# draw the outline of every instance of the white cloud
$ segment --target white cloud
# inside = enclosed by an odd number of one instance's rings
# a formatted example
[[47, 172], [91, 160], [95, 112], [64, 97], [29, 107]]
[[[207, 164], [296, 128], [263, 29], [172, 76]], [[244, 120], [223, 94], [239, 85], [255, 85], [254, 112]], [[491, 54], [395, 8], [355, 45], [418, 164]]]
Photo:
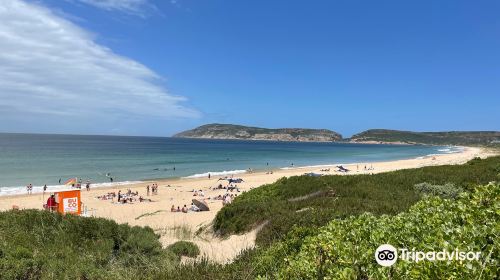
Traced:
[[149, 3], [148, 0], [75, 0], [83, 3], [94, 6], [98, 8], [110, 11], [114, 10], [132, 14], [140, 15], [144, 15], [144, 11], [148, 9], [154, 8], [154, 5]]
[[[199, 116], [198, 112], [182, 105], [186, 98], [169, 94], [161, 84], [163, 80], [154, 72], [138, 62], [116, 54], [111, 50], [96, 43], [90, 33], [43, 7], [18, 0], [1, 0], [0, 6], [0, 115], [9, 113], [9, 121], [15, 121], [16, 115], [26, 121], [26, 113], [39, 120], [62, 117], [69, 122], [83, 117], [101, 120], [127, 118], [132, 119], [151, 118], [158, 119], [195, 118]], [[0, 129], [3, 124], [0, 117]]]

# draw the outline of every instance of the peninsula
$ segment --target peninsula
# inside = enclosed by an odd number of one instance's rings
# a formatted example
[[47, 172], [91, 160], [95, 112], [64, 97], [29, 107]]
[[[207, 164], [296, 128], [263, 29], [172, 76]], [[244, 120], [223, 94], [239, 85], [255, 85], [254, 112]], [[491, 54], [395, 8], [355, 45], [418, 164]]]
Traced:
[[191, 138], [214, 139], [226, 139], [249, 140], [261, 140], [284, 141], [315, 142], [330, 142], [342, 140], [342, 136], [338, 133], [327, 129], [315, 129], [289, 128], [271, 129], [229, 124], [208, 124], [173, 135], [173, 137], [180, 138]]

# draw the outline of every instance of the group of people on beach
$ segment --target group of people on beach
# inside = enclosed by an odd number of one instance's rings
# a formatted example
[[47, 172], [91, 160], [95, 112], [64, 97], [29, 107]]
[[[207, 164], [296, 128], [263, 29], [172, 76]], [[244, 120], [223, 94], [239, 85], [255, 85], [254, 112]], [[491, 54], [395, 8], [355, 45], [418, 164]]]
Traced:
[[240, 190], [237, 185], [233, 185], [232, 183], [231, 183], [226, 186], [222, 186], [224, 185], [220, 184], [216, 187], [211, 188], [209, 189], [216, 190], [222, 189], [233, 192], [234, 191], [240, 192]]
[[199, 207], [198, 207], [193, 203], [190, 204], [192, 205], [188, 208], [186, 204], [181, 208], [179, 207], [181, 206], [177, 206], [177, 209], [173, 204], [171, 207], [171, 212], [180, 212], [184, 213], [193, 212], [198, 212], [200, 211]]
[[[33, 186], [31, 183], [26, 186], [27, 193], [31, 195], [33, 192]], [[46, 183], [43, 187], [43, 192], [44, 194], [47, 190], [47, 186]]]
[[[117, 203], [122, 204], [132, 203], [137, 201], [140, 202], [152, 202], [154, 201], [148, 198], [144, 198], [143, 196], [139, 195], [139, 191], [135, 191], [135, 192], [130, 189], [126, 189], [128, 190], [124, 193], [123, 194], [121, 189], [117, 193], [115, 192], [109, 192], [105, 194], [96, 197], [97, 199], [102, 200], [111, 200], [113, 203], [115, 198], [117, 198]], [[148, 197], [151, 189], [153, 193], [153, 194], [157, 194], [157, 190], [158, 186], [157, 184], [153, 184], [151, 188], [148, 184], [147, 189], [147, 193]]]
[[33, 188], [32, 184], [31, 183], [26, 186], [27, 192], [28, 194], [32, 194]]
[[193, 196], [197, 196], [204, 197], [205, 195], [203, 191], [204, 190], [199, 189], [201, 190], [192, 190], [193, 194]]
[[236, 199], [237, 195], [237, 194], [232, 195], [234, 194], [225, 193], [222, 197], [222, 202], [223, 206], [226, 205], [231, 204], [235, 197]]
[[[240, 192], [239, 186], [233, 183], [236, 182], [242, 183], [244, 180], [225, 177], [225, 178], [221, 178], [217, 181], [223, 180], [227, 180], [229, 184], [225, 185], [220, 183], [215, 187], [209, 187], [209, 190], [225, 190], [225, 193], [210, 197], [206, 197], [205, 191], [202, 189], [195, 189], [191, 190], [194, 197], [199, 197], [204, 200], [199, 200], [199, 202], [206, 205], [201, 210], [205, 211], [210, 210], [205, 200], [221, 200], [223, 205], [230, 204], [239, 195], [232, 192]], [[143, 197], [139, 195], [139, 191], [133, 191], [129, 188], [124, 194], [121, 189], [117, 192], [106, 192], [108, 193], [95, 197], [100, 200], [110, 200], [114, 202], [116, 200], [120, 204], [124, 204], [147, 201], [152, 202], [152, 200]], [[192, 212], [199, 212], [200, 208], [194, 203], [190, 205], [184, 203], [184, 207], [172, 205], [170, 211], [175, 212], [185, 213]], [[158, 194], [158, 183], [154, 183], [150, 185], [146, 185], [146, 192], [147, 196]]]
[[134, 201], [145, 202], [152, 202], [152, 200], [150, 199], [146, 199], [141, 196], [140, 196], [138, 191], [134, 192], [132, 192], [129, 188], [125, 194], [121, 194], [121, 190], [118, 191], [118, 197], [117, 202], [122, 204], [131, 203], [136, 202]]
[[153, 183], [150, 188], [150, 185], [147, 185], [146, 188], [147, 196], [151, 195], [150, 194], [151, 191], [152, 195], [157, 195], [158, 193], [158, 185], [155, 183]]
[[[373, 165], [369, 165], [371, 166], [367, 168], [367, 165], [364, 165], [364, 171], [374, 170], [374, 169]], [[359, 165], [357, 165], [357, 171], [359, 171]]]
[[102, 200], [112, 200], [116, 197], [116, 193], [114, 192], [109, 192], [105, 194], [100, 196], [97, 196], [97, 199]]

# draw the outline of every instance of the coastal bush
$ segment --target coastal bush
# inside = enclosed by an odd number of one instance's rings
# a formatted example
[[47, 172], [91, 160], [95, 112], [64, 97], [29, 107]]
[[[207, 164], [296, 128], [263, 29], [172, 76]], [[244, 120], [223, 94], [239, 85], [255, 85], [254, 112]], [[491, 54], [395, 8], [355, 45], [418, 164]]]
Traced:
[[[499, 255], [500, 251], [500, 199], [500, 184], [493, 183], [476, 188], [472, 193], [462, 193], [457, 200], [450, 200], [437, 197], [428, 197], [414, 205], [407, 211], [394, 216], [383, 215], [378, 217], [368, 213], [355, 217], [334, 220], [320, 230], [318, 234], [307, 239], [298, 253], [282, 260], [286, 264], [271, 278], [290, 279], [442, 279], [496, 279], [500, 273]], [[429, 252], [446, 250], [450, 252], [455, 250], [481, 252], [480, 261], [430, 261], [412, 262], [399, 259], [392, 267], [383, 267], [377, 264], [374, 257], [375, 251], [380, 244], [390, 244], [397, 248], [406, 248], [410, 250]]]
[[463, 189], [451, 183], [447, 183], [443, 185], [433, 185], [429, 183], [423, 182], [425, 183], [421, 183], [414, 185], [415, 191], [423, 195], [430, 195], [439, 196], [443, 198], [448, 198], [453, 199], [457, 197], [459, 193], [463, 192]]
[[197, 245], [191, 242], [185, 241], [178, 241], [168, 246], [167, 249], [174, 253], [176, 255], [180, 257], [180, 256], [184, 256], [193, 258], [198, 256], [200, 252], [200, 251]]
[[170, 269], [178, 264], [178, 258], [171, 252], [163, 249], [157, 235], [148, 227], [131, 227], [125, 224], [119, 225], [113, 221], [100, 218], [87, 218], [70, 215], [62, 215], [45, 211], [31, 210], [13, 210], [0, 213], [0, 279], [67, 279], [71, 278], [88, 279], [117, 279], [130, 278], [126, 275], [137, 275], [137, 279], [146, 279], [160, 271]]
[[[371, 175], [364, 175], [346, 176], [336, 175], [317, 177], [299, 176], [281, 179], [275, 183], [266, 185], [247, 192], [237, 197], [232, 204], [224, 206], [218, 213], [214, 221], [214, 230], [222, 235], [245, 232], [262, 223], [267, 222], [265, 227], [258, 233], [257, 240], [258, 245], [269, 245], [278, 240], [282, 239], [294, 225], [305, 227], [316, 227], [324, 225], [333, 219], [342, 218], [369, 212], [375, 215], [388, 214], [396, 214], [407, 209], [420, 199], [420, 193], [414, 190], [414, 185], [425, 182], [435, 185], [453, 184], [456, 188], [471, 191], [476, 185], [485, 184], [498, 178], [498, 168], [500, 164], [500, 157], [491, 157], [486, 159], [476, 159], [464, 165], [456, 165], [434, 166], [402, 170]], [[289, 200], [294, 198], [301, 197], [321, 190], [322, 195], [312, 197], [297, 201]]]

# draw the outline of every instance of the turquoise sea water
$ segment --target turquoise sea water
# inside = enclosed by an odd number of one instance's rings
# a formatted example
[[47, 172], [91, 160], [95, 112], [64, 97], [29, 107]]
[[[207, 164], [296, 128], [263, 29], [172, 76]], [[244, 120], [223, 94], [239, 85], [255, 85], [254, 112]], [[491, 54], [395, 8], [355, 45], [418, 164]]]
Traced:
[[33, 184], [36, 192], [46, 183], [50, 188], [59, 184], [59, 179], [64, 183], [68, 178], [77, 177], [84, 181], [89, 180], [94, 184], [107, 185], [111, 184], [109, 177], [113, 178], [113, 184], [121, 184], [125, 182], [152, 179], [195, 176], [207, 176], [208, 171], [214, 176], [242, 173], [249, 168], [256, 170], [290, 167], [292, 163], [296, 166], [303, 166], [344, 163], [381, 161], [412, 158], [433, 154], [457, 152], [457, 148], [450, 147], [424, 146], [369, 145], [363, 144], [279, 142], [259, 141], [211, 140], [149, 137], [97, 136], [20, 134], [0, 134], [0, 195], [23, 193], [27, 184]]

